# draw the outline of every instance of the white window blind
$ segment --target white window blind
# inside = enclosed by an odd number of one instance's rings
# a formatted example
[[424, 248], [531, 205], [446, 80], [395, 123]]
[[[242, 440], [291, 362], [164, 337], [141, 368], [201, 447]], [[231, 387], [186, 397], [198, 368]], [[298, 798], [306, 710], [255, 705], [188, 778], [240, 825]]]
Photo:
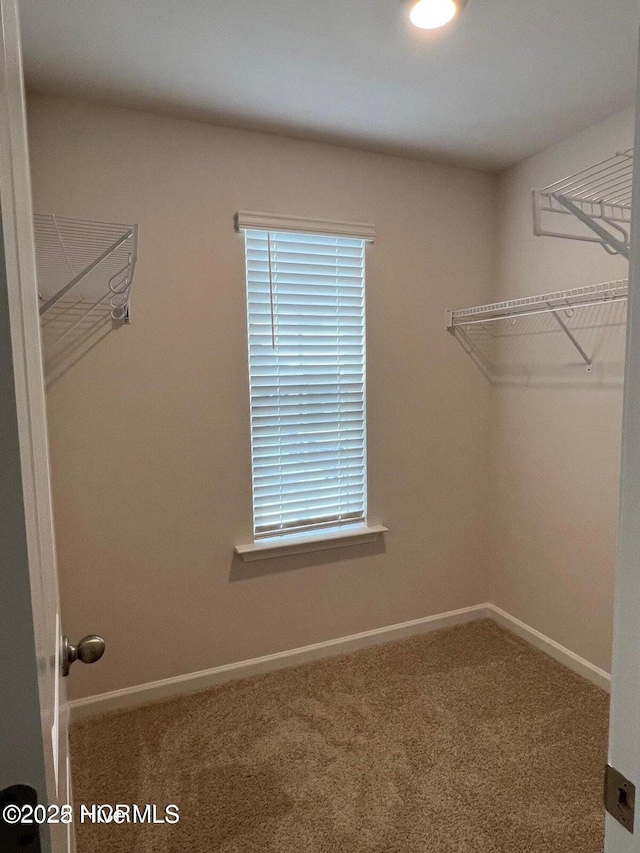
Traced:
[[245, 229], [247, 287], [254, 529], [255, 539], [365, 521], [366, 510], [365, 337], [364, 263], [366, 239], [335, 235]]

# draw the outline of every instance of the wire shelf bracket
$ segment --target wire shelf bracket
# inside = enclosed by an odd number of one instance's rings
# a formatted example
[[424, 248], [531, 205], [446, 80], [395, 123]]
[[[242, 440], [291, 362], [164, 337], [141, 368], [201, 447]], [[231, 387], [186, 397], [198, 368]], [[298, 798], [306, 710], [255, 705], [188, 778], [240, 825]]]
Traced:
[[[542, 314], [550, 314], [578, 353], [588, 372], [592, 372], [593, 362], [562, 315], [571, 318], [576, 310], [603, 304], [626, 301], [628, 297], [628, 279], [615, 281], [539, 295], [446, 312], [446, 329], [455, 336], [457, 331], [466, 331], [478, 324], [486, 325], [506, 320], [514, 323], [518, 318]], [[468, 344], [460, 337], [461, 342], [466, 351], [471, 355]]]
[[137, 258], [138, 226], [108, 223], [59, 217], [53, 214], [34, 214], [34, 234], [43, 346], [45, 357], [75, 330], [85, 330], [92, 317], [110, 318], [115, 322], [130, 323], [130, 294]]
[[[628, 260], [630, 256], [630, 238], [633, 174], [633, 149], [628, 149], [582, 171], [576, 173], [539, 190], [533, 190], [533, 231], [536, 236], [550, 236], [600, 244], [610, 254], [621, 255]], [[568, 216], [585, 227], [570, 229]]]

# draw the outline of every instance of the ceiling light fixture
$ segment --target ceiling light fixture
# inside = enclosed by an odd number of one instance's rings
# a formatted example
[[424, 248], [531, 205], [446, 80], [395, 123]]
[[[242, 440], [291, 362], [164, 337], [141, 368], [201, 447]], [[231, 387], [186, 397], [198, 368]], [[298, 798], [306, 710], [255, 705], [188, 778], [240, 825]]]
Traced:
[[409, 16], [412, 23], [417, 27], [423, 29], [437, 29], [449, 23], [467, 4], [468, 0], [419, 0], [412, 5]]

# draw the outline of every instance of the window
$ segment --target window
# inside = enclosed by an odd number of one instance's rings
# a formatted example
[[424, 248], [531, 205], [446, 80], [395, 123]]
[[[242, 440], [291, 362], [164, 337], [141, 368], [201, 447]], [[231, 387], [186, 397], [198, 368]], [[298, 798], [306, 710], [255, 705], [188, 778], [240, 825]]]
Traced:
[[365, 247], [371, 236], [317, 233], [312, 230], [274, 230], [244, 226], [242, 220], [263, 215], [238, 214], [237, 227], [245, 233], [247, 291], [254, 540], [366, 522], [365, 316]]

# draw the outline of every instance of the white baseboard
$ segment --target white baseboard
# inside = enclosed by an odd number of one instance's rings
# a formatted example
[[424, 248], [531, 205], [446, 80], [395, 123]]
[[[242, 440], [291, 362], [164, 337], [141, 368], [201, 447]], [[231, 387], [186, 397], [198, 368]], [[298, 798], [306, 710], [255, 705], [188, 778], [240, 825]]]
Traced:
[[610, 674], [591, 663], [510, 614], [492, 604], [486, 604], [487, 615], [500, 625], [514, 633], [532, 645], [541, 650], [568, 668], [582, 676], [604, 690], [609, 691], [611, 679]]
[[608, 690], [610, 685], [610, 675], [491, 603], [478, 605], [368, 631], [299, 648], [140, 685], [71, 701], [69, 707], [72, 722], [87, 717], [196, 692], [228, 682], [341, 654], [367, 647], [485, 618], [490, 618], [603, 689]]
[[424, 618], [418, 619], [261, 657], [224, 665], [214, 668], [105, 693], [69, 702], [72, 723], [83, 718], [160, 700], [174, 696], [192, 693], [228, 682], [341, 654], [367, 647], [488, 617], [487, 605], [482, 604]]

